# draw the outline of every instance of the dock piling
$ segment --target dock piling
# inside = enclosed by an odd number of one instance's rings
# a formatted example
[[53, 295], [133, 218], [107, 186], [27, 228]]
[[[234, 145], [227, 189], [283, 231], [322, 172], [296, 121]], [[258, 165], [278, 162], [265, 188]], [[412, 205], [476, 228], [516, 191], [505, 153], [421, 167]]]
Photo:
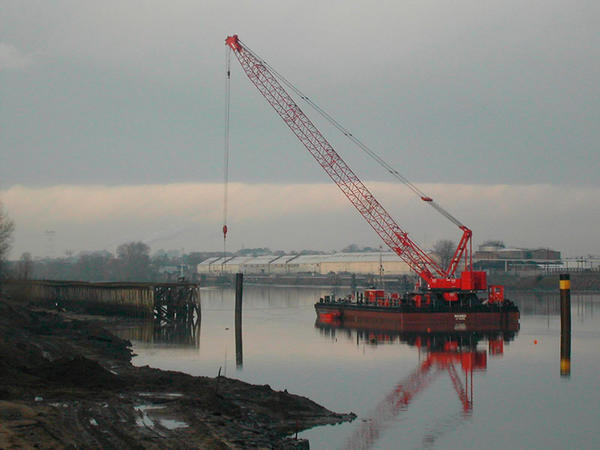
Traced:
[[236, 353], [236, 367], [240, 370], [243, 366], [243, 353], [242, 330], [242, 309], [243, 287], [243, 273], [236, 273], [236, 286], [235, 309], [235, 331]]
[[571, 370], [570, 366], [571, 352], [571, 311], [570, 288], [570, 274], [560, 274], [559, 286], [560, 290], [561, 329], [560, 368], [561, 377], [570, 377]]

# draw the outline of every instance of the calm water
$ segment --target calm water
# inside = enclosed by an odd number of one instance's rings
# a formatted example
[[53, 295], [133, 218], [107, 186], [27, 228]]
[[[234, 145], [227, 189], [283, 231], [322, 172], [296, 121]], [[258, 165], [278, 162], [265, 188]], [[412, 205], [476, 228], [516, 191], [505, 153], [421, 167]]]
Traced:
[[572, 295], [571, 376], [565, 379], [560, 372], [560, 324], [558, 295], [510, 294], [521, 310], [520, 331], [499, 336], [483, 333], [428, 336], [424, 333], [405, 335], [317, 326], [313, 304], [330, 291], [324, 289], [245, 286], [243, 313], [243, 363], [237, 365], [234, 324], [234, 292], [230, 289], [201, 289], [202, 319], [198, 330], [173, 336], [154, 334], [151, 328], [123, 330], [120, 334], [132, 340], [135, 353], [134, 364], [182, 371], [195, 375], [216, 376], [219, 370], [227, 376], [307, 396], [334, 411], [356, 413], [358, 417], [353, 423], [315, 428], [300, 434], [310, 440], [312, 449], [364, 448], [383, 449], [407, 448], [600, 448], [600, 294]]

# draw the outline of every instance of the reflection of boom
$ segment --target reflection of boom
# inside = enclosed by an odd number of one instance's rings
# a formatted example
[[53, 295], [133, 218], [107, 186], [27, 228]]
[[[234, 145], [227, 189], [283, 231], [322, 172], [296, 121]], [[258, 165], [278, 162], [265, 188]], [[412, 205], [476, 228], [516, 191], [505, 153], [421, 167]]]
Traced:
[[439, 374], [438, 370], [431, 371], [432, 364], [428, 361], [425, 361], [406, 379], [397, 385], [376, 407], [370, 418], [367, 419], [354, 433], [346, 443], [344, 448], [349, 449], [369, 449], [379, 437], [381, 432], [390, 420], [397, 416], [400, 411], [406, 408], [415, 395], [421, 391]]
[[[400, 411], [406, 409], [411, 401], [431, 383], [441, 372], [446, 371], [449, 375], [455, 390], [463, 407], [463, 416], [469, 415], [473, 406], [473, 369], [485, 370], [487, 363], [485, 351], [474, 351], [464, 352], [456, 351], [455, 342], [446, 342], [445, 350], [428, 353], [427, 357], [411, 375], [395, 387], [376, 407], [370, 418], [359, 427], [346, 443], [345, 449], [367, 449], [372, 446], [388, 423], [398, 415]], [[465, 384], [462, 383], [457, 369], [459, 363], [465, 375]]]
[[[396, 253], [425, 283], [427, 288], [435, 291], [447, 301], [472, 300], [476, 298], [476, 292], [488, 290], [485, 272], [472, 270], [472, 231], [464, 225], [374, 153], [330, 116], [304, 95], [238, 39], [237, 34], [226, 38], [226, 44], [233, 52], [250, 80], [349, 200], [390, 249]], [[428, 254], [419, 247], [395, 221], [377, 200], [296, 103], [281, 83], [298, 94], [351, 140], [369, 154], [392, 174], [404, 182], [423, 201], [430, 205], [459, 228], [462, 232], [462, 237], [447, 268], [443, 268]], [[503, 294], [492, 288], [489, 300], [493, 302], [503, 300]], [[464, 270], [457, 279], [457, 271], [462, 265]]]
[[368, 419], [358, 425], [351, 438], [346, 441], [345, 449], [368, 449], [375, 443], [386, 427], [403, 410], [443, 372], [447, 373], [462, 406], [460, 412], [451, 416], [450, 420], [431, 424], [423, 439], [424, 446], [431, 444], [444, 432], [440, 428], [455, 424], [469, 416], [473, 409], [473, 371], [487, 369], [487, 354], [485, 350], [478, 350], [479, 343], [486, 339], [489, 344], [489, 354], [493, 357], [503, 356], [505, 342], [509, 342], [513, 340], [518, 330], [518, 322], [471, 323], [450, 327], [436, 325], [437, 320], [433, 318], [406, 327], [399, 318], [395, 321], [383, 320], [379, 317], [357, 320], [343, 316], [334, 318], [324, 315], [319, 315], [314, 325], [324, 336], [334, 339], [344, 336], [357, 344], [376, 345], [401, 343], [418, 348], [425, 356], [413, 373], [395, 387], [378, 403]]

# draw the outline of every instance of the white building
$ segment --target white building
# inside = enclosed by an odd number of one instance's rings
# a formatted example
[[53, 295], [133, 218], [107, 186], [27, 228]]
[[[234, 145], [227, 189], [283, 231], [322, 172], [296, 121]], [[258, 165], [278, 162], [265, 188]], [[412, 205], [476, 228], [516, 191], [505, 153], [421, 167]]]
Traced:
[[222, 257], [210, 258], [200, 263], [197, 268], [198, 273], [219, 273], [223, 271], [227, 273], [233, 273], [240, 272], [250, 274], [285, 274], [306, 273], [324, 275], [332, 272], [337, 273], [378, 274], [382, 265], [384, 275], [403, 275], [411, 273], [410, 267], [393, 252], [366, 252], [364, 253], [339, 253], [331, 254], [287, 255], [279, 256], [275, 255], [249, 256]]
[[197, 265], [197, 273], [202, 274], [213, 273], [217, 273], [221, 272], [221, 265], [223, 258], [221, 257], [212, 257], [203, 261]]
[[321, 264], [321, 273], [324, 274], [331, 272], [340, 273], [345, 272], [349, 273], [370, 274], [378, 274], [380, 270], [380, 266], [383, 266], [383, 275], [402, 275], [411, 273], [409, 266], [394, 253], [390, 252], [366, 252], [364, 253], [339, 253], [328, 256]]

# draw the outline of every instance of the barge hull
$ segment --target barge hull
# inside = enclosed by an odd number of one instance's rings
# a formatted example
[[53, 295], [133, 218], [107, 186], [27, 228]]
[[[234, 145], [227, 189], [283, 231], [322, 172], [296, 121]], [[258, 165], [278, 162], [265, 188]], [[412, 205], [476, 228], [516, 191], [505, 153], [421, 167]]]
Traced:
[[340, 325], [353, 328], [376, 328], [382, 330], [402, 332], [420, 331], [437, 332], [462, 330], [467, 331], [501, 330], [510, 331], [519, 331], [519, 310], [508, 310], [470, 311], [466, 310], [446, 311], [407, 311], [402, 308], [386, 307], [372, 307], [360, 305], [327, 303], [317, 303], [315, 307], [317, 314], [317, 321], [324, 324]]

